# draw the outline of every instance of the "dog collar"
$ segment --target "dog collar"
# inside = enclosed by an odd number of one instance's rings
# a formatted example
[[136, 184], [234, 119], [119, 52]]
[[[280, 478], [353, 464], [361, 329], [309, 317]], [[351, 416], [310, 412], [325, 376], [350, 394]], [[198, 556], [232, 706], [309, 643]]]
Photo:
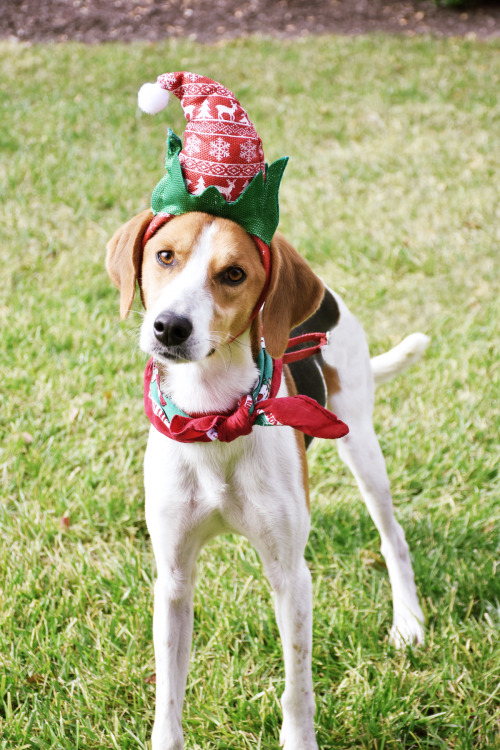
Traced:
[[[345, 436], [349, 431], [347, 425], [313, 399], [304, 395], [277, 397], [282, 375], [283, 360], [272, 360], [263, 343], [256, 363], [260, 374], [257, 384], [251, 394], [242, 397], [232, 412], [221, 414], [187, 415], [161, 389], [159, 371], [155, 359], [151, 358], [146, 367], [144, 383], [144, 403], [146, 415], [153, 426], [163, 435], [180, 442], [209, 442], [213, 441], [230, 442], [241, 436], [250, 434], [254, 426], [291, 426], [313, 437], [336, 439]], [[294, 359], [307, 357], [313, 350], [304, 350], [294, 353]], [[303, 343], [304, 337], [299, 340], [291, 340], [291, 345]]]

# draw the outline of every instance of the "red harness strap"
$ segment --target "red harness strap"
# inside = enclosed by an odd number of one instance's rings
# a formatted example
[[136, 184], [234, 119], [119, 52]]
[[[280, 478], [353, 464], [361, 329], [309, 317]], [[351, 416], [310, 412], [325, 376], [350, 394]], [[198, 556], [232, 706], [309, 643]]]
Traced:
[[288, 341], [287, 349], [309, 341], [316, 341], [316, 345], [295, 351], [285, 353], [282, 358], [283, 364], [289, 364], [309, 357], [320, 352], [321, 348], [328, 343], [328, 333], [315, 332], [317, 333], [308, 333], [293, 337]]

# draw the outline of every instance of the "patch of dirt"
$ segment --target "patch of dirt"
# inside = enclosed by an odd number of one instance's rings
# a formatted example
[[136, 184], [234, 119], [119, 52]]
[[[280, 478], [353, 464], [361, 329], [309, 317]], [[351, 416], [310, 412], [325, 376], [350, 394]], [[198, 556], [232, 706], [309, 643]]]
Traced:
[[352, 35], [378, 31], [411, 35], [429, 33], [440, 36], [469, 36], [483, 39], [500, 36], [500, 5], [498, 0], [472, 0], [463, 7], [437, 7], [432, 0], [245, 0], [238, 2], [234, 0], [1, 0], [0, 37], [35, 42], [74, 40], [89, 43], [108, 41], [129, 41], [137, 39], [152, 41], [185, 36], [208, 43], [250, 34], [264, 34], [282, 38], [313, 34], [335, 33]]

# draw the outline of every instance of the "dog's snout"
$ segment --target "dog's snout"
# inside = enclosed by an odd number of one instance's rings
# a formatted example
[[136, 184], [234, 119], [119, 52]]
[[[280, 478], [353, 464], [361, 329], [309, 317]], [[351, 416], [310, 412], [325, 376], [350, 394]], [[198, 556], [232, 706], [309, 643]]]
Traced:
[[154, 333], [157, 340], [165, 346], [176, 346], [185, 342], [189, 337], [193, 329], [191, 321], [186, 317], [173, 314], [169, 312], [161, 312], [154, 321]]

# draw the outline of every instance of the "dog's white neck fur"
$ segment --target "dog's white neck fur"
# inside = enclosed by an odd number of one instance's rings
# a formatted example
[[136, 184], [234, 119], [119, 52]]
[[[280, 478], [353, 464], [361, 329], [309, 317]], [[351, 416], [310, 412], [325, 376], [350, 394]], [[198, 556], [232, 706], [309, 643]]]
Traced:
[[229, 411], [235, 407], [240, 397], [251, 392], [255, 386], [259, 377], [258, 369], [253, 359], [250, 343], [250, 333], [249, 329], [234, 341], [218, 350], [212, 355], [200, 361], [188, 363], [168, 364], [162, 373], [161, 384], [163, 392], [171, 397], [176, 405], [187, 413], [213, 413]]

